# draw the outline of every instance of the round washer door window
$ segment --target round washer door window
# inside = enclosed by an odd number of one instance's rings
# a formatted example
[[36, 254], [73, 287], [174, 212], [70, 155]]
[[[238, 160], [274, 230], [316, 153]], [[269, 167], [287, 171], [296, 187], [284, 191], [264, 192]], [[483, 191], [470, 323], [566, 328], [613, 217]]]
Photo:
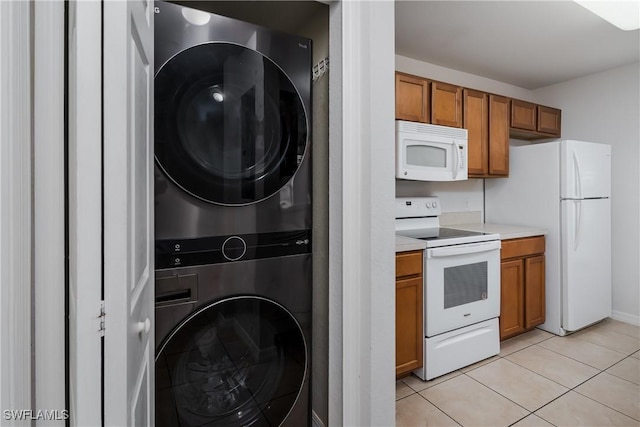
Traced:
[[238, 297], [214, 303], [198, 311], [182, 322], [163, 344], [156, 358], [156, 426], [226, 426], [277, 426], [283, 422], [296, 402], [303, 384], [306, 372], [307, 351], [303, 334], [297, 322], [288, 311], [276, 303], [258, 297]]
[[274, 194], [293, 177], [303, 157], [307, 140], [307, 120], [302, 101], [291, 80], [272, 60], [251, 49], [228, 43], [211, 43], [196, 46], [181, 52], [166, 63], [157, 73], [155, 79], [155, 155], [160, 168], [183, 190], [205, 201], [225, 205], [244, 205], [259, 201]]

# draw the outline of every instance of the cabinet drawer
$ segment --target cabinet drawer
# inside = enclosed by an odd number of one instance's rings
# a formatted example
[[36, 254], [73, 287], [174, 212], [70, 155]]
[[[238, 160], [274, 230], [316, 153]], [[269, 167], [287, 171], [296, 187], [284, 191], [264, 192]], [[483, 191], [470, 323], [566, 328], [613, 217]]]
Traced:
[[398, 253], [396, 256], [396, 278], [402, 277], [422, 274], [423, 252], [421, 251], [413, 251], [409, 252]]
[[524, 257], [539, 254], [543, 254], [545, 250], [545, 241], [544, 236], [537, 236], [535, 237], [526, 238], [503, 240], [501, 243], [501, 259], [507, 259], [517, 257]]

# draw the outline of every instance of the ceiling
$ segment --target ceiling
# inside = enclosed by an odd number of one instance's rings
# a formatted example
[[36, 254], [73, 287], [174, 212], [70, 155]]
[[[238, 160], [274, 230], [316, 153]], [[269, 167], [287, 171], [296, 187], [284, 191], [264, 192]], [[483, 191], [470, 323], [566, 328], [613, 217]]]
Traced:
[[325, 4], [313, 1], [243, 0], [215, 0], [211, 1], [197, 0], [170, 0], [174, 3], [226, 16], [289, 33], [304, 35], [301, 29], [308, 21], [318, 14], [327, 13], [329, 7]]
[[529, 89], [534, 89], [639, 61], [640, 57], [640, 30], [628, 31], [620, 30], [572, 1], [418, 1], [396, 0], [395, 11], [396, 54], [485, 77]]

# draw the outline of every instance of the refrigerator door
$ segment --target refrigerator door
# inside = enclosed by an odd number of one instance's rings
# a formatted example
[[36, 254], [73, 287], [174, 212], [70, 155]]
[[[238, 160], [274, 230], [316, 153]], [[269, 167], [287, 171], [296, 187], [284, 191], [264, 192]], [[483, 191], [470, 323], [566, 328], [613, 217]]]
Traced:
[[565, 199], [576, 199], [609, 197], [611, 193], [611, 146], [607, 144], [602, 144], [578, 141], [566, 140], [561, 142], [561, 191], [560, 198]]
[[565, 331], [574, 331], [610, 316], [612, 309], [611, 266], [611, 219], [609, 199], [595, 199], [591, 200], [565, 200], [561, 201], [562, 223], [562, 298], [563, 303], [562, 326]]

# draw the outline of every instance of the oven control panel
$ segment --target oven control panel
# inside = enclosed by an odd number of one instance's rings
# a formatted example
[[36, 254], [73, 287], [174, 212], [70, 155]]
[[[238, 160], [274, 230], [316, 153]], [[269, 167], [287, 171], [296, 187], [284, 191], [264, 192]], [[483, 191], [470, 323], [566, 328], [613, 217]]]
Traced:
[[440, 202], [438, 197], [412, 197], [408, 198], [396, 198], [395, 218], [411, 218], [422, 217], [439, 216], [441, 213], [441, 209]]

